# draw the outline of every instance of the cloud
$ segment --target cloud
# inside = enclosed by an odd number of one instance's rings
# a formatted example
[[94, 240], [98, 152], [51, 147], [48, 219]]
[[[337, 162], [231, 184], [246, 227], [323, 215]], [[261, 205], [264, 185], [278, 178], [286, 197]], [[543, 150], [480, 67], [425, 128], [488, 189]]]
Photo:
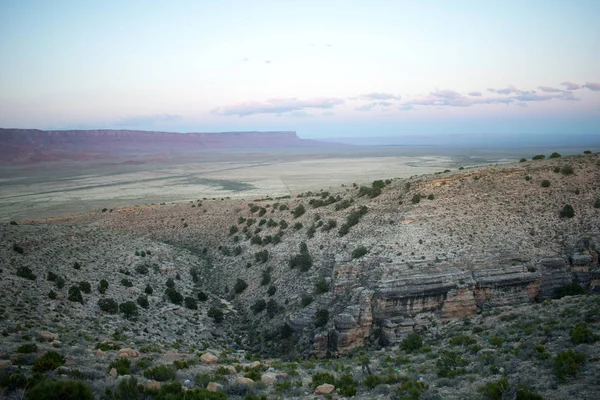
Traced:
[[403, 111], [408, 111], [414, 109], [414, 106], [410, 104], [405, 104], [400, 106], [397, 108]]
[[360, 96], [361, 99], [374, 100], [400, 100], [402, 96], [396, 96], [391, 94], [385, 93], [367, 93], [369, 94], [364, 94]]
[[325, 116], [333, 116], [336, 114], [333, 112], [327, 111], [329, 112], [324, 112], [320, 115]]
[[544, 92], [549, 93], [555, 93], [562, 92], [562, 90], [561, 89], [545, 86], [540, 86], [537, 88]]
[[517, 90], [515, 86], [509, 85], [507, 88], [501, 89], [496, 90], [495, 93], [499, 94], [503, 94], [505, 95], [518, 92], [518, 88]]
[[437, 90], [436, 92], [430, 93], [432, 96], [441, 98], [452, 99], [461, 97], [460, 93], [457, 92], [452, 90]]
[[160, 123], [180, 121], [183, 118], [179, 115], [169, 114], [163, 113], [165, 114], [140, 115], [124, 117], [117, 121], [114, 125], [119, 126], [123, 126], [127, 127], [134, 126], [146, 126], [155, 124]]
[[594, 82], [591, 83], [589, 82], [584, 85], [581, 87], [589, 89], [593, 91], [600, 91], [600, 83]]
[[526, 107], [528, 107], [528, 104], [524, 102], [519, 102], [521, 103], [517, 103], [517, 106], [525, 108]]
[[383, 108], [391, 106], [393, 103], [386, 101], [378, 101], [376, 102], [372, 102], [358, 107], [354, 109], [357, 111], [368, 111], [373, 109], [374, 108], [379, 106]]
[[265, 60], [266, 65], [267, 64], [270, 64], [271, 62], [271, 60]]
[[582, 87], [578, 84], [572, 82], [566, 81], [564, 82], [562, 82], [561, 85], [566, 87], [567, 90], [576, 90], [581, 88]]
[[482, 96], [482, 93], [478, 91], [473, 91], [475, 92], [469, 92], [468, 95], [471, 96]]
[[253, 101], [234, 104], [217, 108], [212, 110], [212, 114], [225, 115], [233, 115], [244, 116], [260, 114], [281, 114], [294, 112], [312, 108], [321, 109], [330, 109], [336, 106], [344, 103], [344, 100], [339, 98], [318, 98], [307, 100], [299, 100], [295, 98], [273, 98], [262, 102]]
[[248, 58], [245, 58], [241, 61], [246, 62], [250, 61], [249, 60]]

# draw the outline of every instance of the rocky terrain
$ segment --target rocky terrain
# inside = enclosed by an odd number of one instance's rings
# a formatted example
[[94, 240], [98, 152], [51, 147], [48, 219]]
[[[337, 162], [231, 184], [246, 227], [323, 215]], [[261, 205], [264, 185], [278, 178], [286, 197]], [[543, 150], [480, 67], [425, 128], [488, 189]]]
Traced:
[[133, 130], [65, 130], [47, 131], [32, 129], [12, 129], [0, 128], [0, 162], [9, 162], [32, 163], [65, 160], [86, 160], [113, 159], [119, 156], [132, 156], [138, 158], [144, 158], [170, 155], [174, 152], [181, 153], [219, 149], [251, 149], [260, 148], [264, 149], [320, 146], [324, 148], [333, 144], [301, 139], [293, 132], [235, 132], [213, 133], [190, 133], [156, 132]]
[[[404, 179], [382, 176], [380, 181], [352, 183], [279, 198], [225, 199], [192, 199], [186, 204], [159, 204], [98, 210], [85, 214], [38, 221], [19, 221], [1, 226], [2, 329], [5, 339], [0, 349], [3, 395], [16, 399], [34, 383], [27, 379], [42, 372], [51, 379], [84, 381], [99, 398], [140, 398], [142, 389], [155, 398], [166, 398], [169, 391], [199, 398], [258, 398], [327, 397], [443, 399], [492, 398], [594, 399], [600, 388], [599, 373], [600, 270], [597, 262], [600, 245], [600, 159], [597, 153], [447, 171]], [[49, 350], [65, 357], [44, 371], [39, 360]]]

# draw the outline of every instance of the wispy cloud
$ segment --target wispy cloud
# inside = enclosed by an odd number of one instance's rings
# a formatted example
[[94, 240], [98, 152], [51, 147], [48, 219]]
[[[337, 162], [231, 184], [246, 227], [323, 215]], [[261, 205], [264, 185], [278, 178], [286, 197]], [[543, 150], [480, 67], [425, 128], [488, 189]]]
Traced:
[[562, 92], [562, 90], [561, 89], [545, 86], [540, 86], [537, 88], [544, 92], [549, 93], [555, 93]]
[[392, 94], [386, 93], [367, 93], [369, 94], [364, 94], [360, 96], [361, 99], [372, 100], [400, 100], [402, 96], [397, 96]]
[[434, 92], [430, 93], [431, 95], [435, 97], [447, 99], [451, 99], [460, 98], [461, 94], [453, 90], [437, 90]]
[[165, 123], [178, 121], [182, 119], [181, 115], [169, 114], [163, 113], [165, 114], [140, 115], [124, 117], [117, 121], [114, 125], [117, 126], [129, 127], [144, 126], [150, 126], [159, 123]]
[[562, 82], [561, 85], [566, 87], [567, 90], [576, 90], [581, 88], [582, 87], [578, 84], [572, 82], [566, 81], [564, 82]]
[[482, 93], [478, 91], [473, 91], [475, 92], [469, 92], [468, 95], [471, 96], [482, 96]]
[[495, 90], [495, 93], [499, 94], [508, 95], [506, 94], [517, 93], [518, 91], [518, 90], [515, 86], [511, 85], [510, 84], [507, 88]]
[[589, 82], [582, 86], [583, 87], [589, 89], [593, 91], [600, 91], [600, 83], [594, 82]]
[[405, 104], [400, 106], [397, 108], [403, 111], [408, 111], [414, 109], [414, 106], [413, 106], [409, 104]]
[[358, 107], [354, 109], [357, 111], [369, 111], [376, 107], [381, 107], [383, 108], [388, 107], [392, 105], [392, 103], [387, 101], [378, 101], [376, 102], [372, 102]]
[[318, 109], [330, 109], [336, 106], [344, 103], [344, 100], [339, 98], [318, 98], [307, 100], [300, 100], [296, 98], [275, 98], [260, 102], [255, 101], [239, 103], [231, 105], [219, 107], [213, 110], [212, 113], [220, 115], [231, 115], [246, 116], [258, 114], [280, 114], [289, 113], [297, 111], [302, 111], [313, 108]]

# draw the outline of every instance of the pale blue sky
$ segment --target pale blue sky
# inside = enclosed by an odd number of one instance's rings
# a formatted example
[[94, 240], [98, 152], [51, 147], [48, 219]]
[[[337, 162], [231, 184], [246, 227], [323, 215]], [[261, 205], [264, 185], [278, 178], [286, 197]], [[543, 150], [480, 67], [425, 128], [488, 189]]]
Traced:
[[600, 1], [510, 1], [476, 0], [468, 1], [250, 1], [78, 1], [16, 1], [0, 0], [0, 127], [63, 128], [119, 128], [179, 131], [296, 130], [301, 137], [372, 136], [433, 133], [600, 133]]

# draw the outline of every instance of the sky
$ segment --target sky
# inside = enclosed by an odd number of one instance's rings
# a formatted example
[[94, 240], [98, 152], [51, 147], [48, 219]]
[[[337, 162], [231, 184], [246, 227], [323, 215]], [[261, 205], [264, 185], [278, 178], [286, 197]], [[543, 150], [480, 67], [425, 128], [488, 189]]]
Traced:
[[210, 0], [132, 1], [0, 0], [0, 127], [51, 129], [135, 129], [192, 132], [291, 130], [304, 138], [371, 137], [436, 134], [600, 134], [600, 0], [468, 0], [310, 1]]

